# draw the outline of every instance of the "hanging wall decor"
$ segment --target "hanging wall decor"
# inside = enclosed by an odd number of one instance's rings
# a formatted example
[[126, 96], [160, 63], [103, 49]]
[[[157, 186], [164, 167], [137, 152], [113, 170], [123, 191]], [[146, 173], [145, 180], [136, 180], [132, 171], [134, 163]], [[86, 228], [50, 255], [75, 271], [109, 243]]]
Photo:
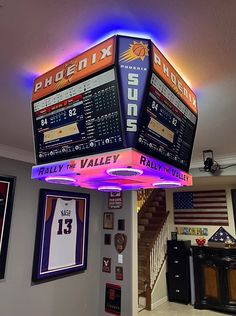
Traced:
[[85, 270], [87, 267], [87, 250], [88, 230], [89, 208], [89, 195], [71, 192], [42, 189], [40, 191], [38, 214], [35, 249], [32, 281], [38, 281], [53, 277], [61, 276], [66, 274]]
[[5, 272], [6, 261], [9, 237], [11, 221], [13, 203], [16, 178], [11, 176], [4, 176], [0, 175], [0, 279], [4, 278]]

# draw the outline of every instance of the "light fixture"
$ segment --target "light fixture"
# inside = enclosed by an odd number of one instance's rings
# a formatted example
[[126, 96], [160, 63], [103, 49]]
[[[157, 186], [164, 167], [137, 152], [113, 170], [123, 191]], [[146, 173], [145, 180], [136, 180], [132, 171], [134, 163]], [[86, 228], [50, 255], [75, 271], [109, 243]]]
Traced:
[[211, 169], [214, 163], [213, 152], [212, 150], [205, 150], [204, 149], [203, 154], [204, 170], [208, 172], [209, 171], [211, 171]]
[[45, 178], [45, 182], [46, 181], [50, 183], [61, 184], [71, 184], [76, 182], [76, 179], [72, 178], [72, 177], [56, 176], [49, 176]]
[[106, 171], [108, 175], [115, 176], [127, 177], [134, 176], [142, 175], [143, 174], [143, 170], [132, 168], [111, 168], [113, 169], [109, 169]]
[[164, 181], [166, 182], [158, 182], [151, 184], [155, 187], [164, 188], [173, 188], [182, 186], [182, 184], [178, 182], [168, 181]]
[[101, 186], [97, 188], [99, 189], [97, 190], [104, 192], [118, 192], [122, 191], [122, 188], [121, 187], [113, 186]]
[[218, 170], [220, 169], [220, 165], [215, 161], [213, 155], [213, 151], [211, 150], [207, 150], [203, 151], [204, 170], [204, 171], [214, 173]]

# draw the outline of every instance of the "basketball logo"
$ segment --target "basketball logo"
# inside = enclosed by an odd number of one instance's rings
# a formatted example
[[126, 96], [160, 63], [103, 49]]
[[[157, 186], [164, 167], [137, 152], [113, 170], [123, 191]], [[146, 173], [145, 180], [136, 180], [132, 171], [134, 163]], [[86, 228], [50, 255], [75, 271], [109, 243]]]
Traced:
[[148, 54], [149, 49], [148, 48], [148, 44], [144, 44], [141, 40], [139, 43], [135, 41], [134, 42], [134, 43], [130, 45], [129, 49], [122, 53], [121, 56], [120, 61], [130, 62], [135, 60], [140, 59], [143, 61]]

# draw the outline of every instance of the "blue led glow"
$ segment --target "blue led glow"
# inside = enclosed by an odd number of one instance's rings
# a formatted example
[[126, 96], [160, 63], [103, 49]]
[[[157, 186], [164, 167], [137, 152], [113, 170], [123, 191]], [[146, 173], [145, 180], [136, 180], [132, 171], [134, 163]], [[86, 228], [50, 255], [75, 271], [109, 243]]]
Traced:
[[115, 15], [107, 17], [106, 18], [102, 17], [93, 20], [93, 25], [96, 25], [96, 27], [90, 27], [85, 35], [86, 40], [91, 41], [91, 46], [113, 35], [119, 34], [153, 39], [154, 43], [163, 45], [168, 42], [168, 33], [161, 21], [157, 22], [157, 20], [151, 22], [149, 17], [144, 18], [136, 17], [128, 15], [124, 13], [124, 16], [118, 15], [120, 16]]
[[30, 92], [32, 92], [34, 80], [40, 75], [36, 73], [25, 72], [27, 71], [23, 72], [20, 76], [20, 80], [22, 87], [26, 90]]

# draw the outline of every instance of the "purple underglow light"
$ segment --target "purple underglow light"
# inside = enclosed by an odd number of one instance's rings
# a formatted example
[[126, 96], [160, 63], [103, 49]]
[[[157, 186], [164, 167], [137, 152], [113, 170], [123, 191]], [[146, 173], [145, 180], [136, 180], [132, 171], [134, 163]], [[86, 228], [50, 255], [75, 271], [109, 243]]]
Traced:
[[142, 175], [143, 174], [143, 170], [131, 168], [111, 168], [106, 171], [107, 174], [111, 176], [119, 176], [126, 177]]
[[70, 177], [56, 176], [48, 176], [50, 177], [46, 177], [45, 180], [46, 181], [50, 183], [64, 184], [68, 184], [75, 183], [76, 181], [76, 179]]
[[122, 191], [122, 188], [121, 187], [111, 186], [102, 186], [98, 187], [99, 192], [100, 191], [107, 192], [118, 192]]
[[166, 182], [158, 182], [151, 184], [155, 187], [170, 188], [178, 187], [182, 186], [182, 184], [178, 182], [168, 181], [164, 181]]

